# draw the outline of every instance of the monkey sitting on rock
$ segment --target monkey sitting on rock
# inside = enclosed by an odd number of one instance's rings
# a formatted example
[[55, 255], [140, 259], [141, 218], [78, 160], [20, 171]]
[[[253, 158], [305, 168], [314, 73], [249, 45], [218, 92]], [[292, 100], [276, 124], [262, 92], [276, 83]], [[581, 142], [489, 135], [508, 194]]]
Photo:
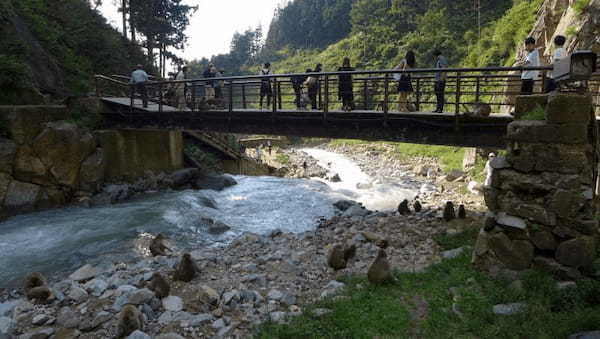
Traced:
[[25, 279], [24, 284], [24, 289], [26, 297], [30, 300], [34, 300], [41, 303], [47, 302], [52, 296], [52, 292], [50, 290], [46, 285], [46, 281], [42, 274], [37, 272], [29, 274]]
[[141, 313], [134, 305], [129, 304], [125, 305], [119, 315], [117, 327], [117, 338], [121, 339], [126, 337], [137, 330], [143, 330], [143, 317]]
[[166, 256], [166, 252], [167, 250], [171, 252], [173, 251], [167, 247], [164, 243], [164, 240], [167, 238], [161, 233], [159, 233], [152, 241], [150, 244], [149, 249], [152, 256]]
[[387, 259], [387, 255], [384, 249], [380, 249], [378, 255], [374, 261], [371, 265], [368, 271], [367, 275], [369, 282], [373, 284], [378, 285], [393, 281], [394, 279], [392, 275], [390, 263]]
[[190, 282], [195, 277], [196, 271], [200, 271], [199, 270], [189, 253], [185, 253], [182, 257], [180, 262], [177, 266], [175, 270], [173, 275], [173, 279], [177, 281]]
[[167, 297], [170, 293], [170, 286], [167, 280], [159, 273], [157, 272], [152, 275], [148, 288], [155, 293], [156, 297], [160, 299]]
[[351, 258], [355, 256], [356, 251], [356, 247], [354, 244], [349, 246], [345, 247], [341, 245], [335, 245], [330, 252], [328, 258], [328, 265], [337, 271], [346, 268], [348, 262]]

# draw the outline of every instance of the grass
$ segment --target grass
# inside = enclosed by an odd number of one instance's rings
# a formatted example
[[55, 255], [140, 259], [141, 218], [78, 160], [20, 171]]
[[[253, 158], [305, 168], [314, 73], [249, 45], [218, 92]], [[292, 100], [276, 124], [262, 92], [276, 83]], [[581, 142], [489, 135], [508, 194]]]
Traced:
[[521, 120], [545, 120], [545, 110], [540, 105], [536, 105], [536, 108], [531, 111], [524, 114], [520, 119]]
[[[401, 338], [412, 337], [435, 338], [564, 338], [577, 332], [597, 330], [600, 323], [600, 282], [593, 280], [580, 281], [575, 288], [556, 290], [556, 282], [548, 275], [538, 272], [528, 272], [522, 276], [523, 289], [519, 290], [509, 287], [510, 281], [497, 280], [475, 270], [470, 263], [470, 250], [460, 256], [431, 267], [422, 273], [396, 273], [397, 282], [383, 287], [372, 286], [362, 277], [347, 278], [348, 287], [344, 293], [348, 298], [335, 300], [329, 299], [306, 307], [303, 315], [293, 319], [287, 324], [268, 323], [257, 329], [256, 338]], [[443, 235], [435, 238], [444, 250], [472, 244], [478, 229], [470, 229], [452, 236]], [[521, 302], [528, 304], [524, 313], [507, 316], [494, 315], [492, 311], [493, 304]], [[420, 321], [411, 318], [415, 299], [424, 300], [427, 304], [425, 317]], [[459, 316], [452, 311], [453, 298], [449, 292], [450, 287], [456, 287], [460, 296], [457, 302], [457, 308], [463, 315]], [[332, 309], [332, 313], [318, 318], [309, 311], [318, 307]]]
[[288, 165], [291, 163], [289, 155], [288, 155], [284, 153], [278, 153], [276, 156], [276, 161], [283, 165]]
[[465, 150], [464, 148], [447, 146], [426, 145], [402, 143], [380, 142], [371, 142], [359, 140], [340, 139], [329, 142], [329, 145], [335, 147], [345, 145], [367, 145], [376, 150], [381, 150], [390, 151], [390, 146], [394, 156], [402, 160], [407, 160], [411, 158], [423, 157], [436, 159], [440, 164], [443, 171], [447, 173], [456, 170], [461, 170]]
[[575, 11], [578, 15], [580, 15], [586, 10], [589, 5], [591, 1], [592, 0], [576, 0], [573, 5], [573, 7]]

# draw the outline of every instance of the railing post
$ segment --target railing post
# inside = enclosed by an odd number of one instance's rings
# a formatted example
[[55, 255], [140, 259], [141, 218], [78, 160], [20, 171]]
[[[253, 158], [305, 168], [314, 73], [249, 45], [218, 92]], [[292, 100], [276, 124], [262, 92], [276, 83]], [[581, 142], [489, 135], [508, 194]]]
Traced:
[[272, 110], [274, 114], [277, 112], [277, 98], [278, 94], [277, 92], [278, 82], [276, 78], [274, 78], [273, 81], [273, 92], [275, 93], [272, 93]]
[[277, 85], [278, 86], [277, 90], [278, 100], [278, 104], [279, 110], [282, 110], [282, 101], [281, 86], [281, 82], [278, 82]]
[[162, 81], [159, 85], [159, 112], [162, 112], [163, 110], [163, 85]]
[[130, 102], [130, 112], [133, 113], [134, 103], [135, 92], [135, 88], [133, 84], [130, 84], [130, 91], [131, 95]]
[[383, 111], [384, 119], [383, 123], [384, 127], [387, 127], [388, 123], [389, 103], [389, 74], [386, 73], [384, 77], [384, 96]]
[[230, 114], [230, 118], [231, 118], [231, 114], [233, 111], [233, 80], [230, 80], [228, 83], [229, 90], [228, 97], [228, 110]]
[[541, 92], [539, 93], [544, 93], [545, 89], [545, 85], [547, 76], [547, 72], [546, 71], [542, 71], [541, 86]]
[[458, 115], [460, 111], [460, 107], [461, 89], [461, 73], [459, 72], [457, 72], [456, 77], [456, 97], [455, 110], [455, 114]]
[[477, 76], [476, 79], [476, 94], [475, 101], [476, 103], [480, 101], [480, 76]]
[[416, 93], [416, 110], [419, 111], [420, 111], [421, 92], [421, 79], [419, 78], [417, 78]]
[[368, 108], [368, 80], [362, 80], [364, 81], [363, 88], [364, 107], [364, 110], [367, 110]]
[[317, 108], [320, 109], [322, 108], [323, 99], [322, 96], [322, 82], [320, 76], [317, 81], [319, 85], [318, 88], [318, 99]]
[[323, 116], [324, 122], [327, 120], [327, 116], [329, 107], [329, 76], [327, 75], [325, 75], [324, 80], [325, 81], [324, 86], [325, 93], [324, 97], [323, 108]]
[[245, 109], [247, 108], [246, 95], [246, 91], [245, 82], [242, 82], [242, 103], [243, 109]]

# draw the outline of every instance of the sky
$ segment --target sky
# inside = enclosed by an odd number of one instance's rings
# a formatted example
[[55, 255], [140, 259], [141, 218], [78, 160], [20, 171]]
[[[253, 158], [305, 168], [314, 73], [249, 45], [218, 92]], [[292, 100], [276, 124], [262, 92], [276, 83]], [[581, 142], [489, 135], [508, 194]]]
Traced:
[[[283, 0], [185, 0], [186, 5], [199, 5], [198, 11], [192, 17], [186, 32], [189, 38], [188, 45], [184, 51], [176, 53], [188, 60], [199, 59], [203, 57], [209, 58], [214, 55], [228, 52], [231, 40], [235, 31], [242, 32], [249, 28], [254, 28], [262, 24], [264, 35], [266, 36], [272, 18], [277, 5]], [[121, 15], [117, 10], [117, 5], [113, 4], [114, 0], [104, 0], [100, 9], [102, 13], [113, 26], [122, 31]]]

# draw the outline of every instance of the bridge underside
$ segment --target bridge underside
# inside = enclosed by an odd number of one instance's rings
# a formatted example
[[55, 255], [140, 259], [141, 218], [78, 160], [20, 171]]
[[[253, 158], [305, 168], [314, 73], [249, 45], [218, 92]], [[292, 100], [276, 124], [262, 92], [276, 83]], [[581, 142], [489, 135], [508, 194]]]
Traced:
[[325, 115], [322, 111], [306, 111], [286, 110], [275, 113], [250, 109], [242, 110], [237, 109], [233, 112], [223, 111], [196, 112], [188, 111], [171, 111], [159, 112], [135, 106], [133, 111], [129, 107], [108, 104], [110, 112], [104, 113], [106, 128], [134, 129], [191, 130], [210, 132], [245, 134], [259, 134], [340, 139], [356, 139], [372, 141], [384, 141], [453, 146], [503, 148], [507, 125], [513, 120], [510, 115], [493, 115], [487, 118], [455, 117], [454, 114], [414, 113], [389, 113], [385, 120], [383, 112], [377, 111], [330, 112]]

